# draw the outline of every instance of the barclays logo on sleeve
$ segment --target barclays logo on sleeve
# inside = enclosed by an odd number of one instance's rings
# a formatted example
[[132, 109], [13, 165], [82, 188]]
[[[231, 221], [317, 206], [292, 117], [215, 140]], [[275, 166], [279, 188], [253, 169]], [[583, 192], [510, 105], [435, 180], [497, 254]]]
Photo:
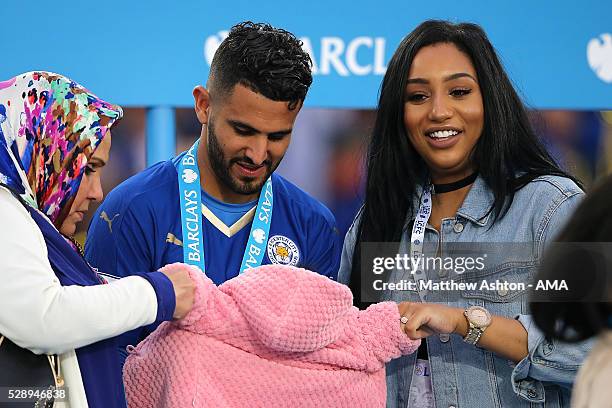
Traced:
[[587, 57], [588, 63], [592, 70], [594, 71], [598, 78], [607, 83], [612, 83], [612, 34], [608, 33], [604, 33], [599, 36], [590, 40], [587, 46]]
[[[381, 76], [386, 72], [386, 39], [382, 37], [376, 37], [360, 36], [348, 39], [334, 36], [316, 38], [303, 37], [299, 38], [303, 43], [303, 48], [311, 57], [313, 64], [312, 69], [313, 75], [337, 75], [345, 77], [374, 75]], [[221, 43], [230, 33], [226, 30], [222, 30], [207, 37], [204, 43], [204, 56], [210, 67], [215, 53]]]

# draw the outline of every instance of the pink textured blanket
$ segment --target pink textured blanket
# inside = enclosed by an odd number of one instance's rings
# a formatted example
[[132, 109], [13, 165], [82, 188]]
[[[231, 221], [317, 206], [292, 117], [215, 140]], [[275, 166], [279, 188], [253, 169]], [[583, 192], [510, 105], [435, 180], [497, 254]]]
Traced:
[[[284, 266], [270, 265], [252, 269], [218, 287], [196, 268], [191, 277], [197, 281], [196, 299], [193, 310], [181, 321], [164, 323], [132, 352], [124, 366], [124, 379], [129, 407], [341, 407], [385, 407], [386, 394], [384, 364], [393, 358], [412, 353], [418, 348], [420, 341], [412, 341], [401, 331], [397, 304], [390, 302], [379, 303], [362, 312], [352, 306], [352, 295], [347, 287], [307, 270]], [[179, 267], [175, 263], [165, 268]]]

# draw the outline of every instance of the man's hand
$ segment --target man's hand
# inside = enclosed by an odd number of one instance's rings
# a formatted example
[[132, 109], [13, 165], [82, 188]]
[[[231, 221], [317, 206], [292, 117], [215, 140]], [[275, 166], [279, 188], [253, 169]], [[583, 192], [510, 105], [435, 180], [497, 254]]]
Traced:
[[401, 316], [405, 316], [408, 320], [407, 324], [402, 324], [403, 331], [413, 340], [425, 338], [433, 334], [439, 334], [443, 333], [448, 334], [455, 333], [459, 333], [463, 330], [463, 326], [467, 324], [462, 309], [431, 303], [423, 303], [403, 302], [397, 305]]
[[186, 316], [188, 312], [192, 309], [194, 301], [195, 289], [195, 284], [189, 275], [189, 269], [193, 267], [186, 264], [178, 263], [163, 266], [159, 271], [166, 275], [169, 278], [173, 285], [176, 299], [176, 305], [173, 317], [175, 319], [180, 319]]

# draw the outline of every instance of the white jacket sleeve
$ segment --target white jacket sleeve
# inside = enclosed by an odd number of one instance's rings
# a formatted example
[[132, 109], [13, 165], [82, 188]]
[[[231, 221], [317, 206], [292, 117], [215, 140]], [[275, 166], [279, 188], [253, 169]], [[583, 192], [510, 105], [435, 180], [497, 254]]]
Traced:
[[96, 342], [155, 321], [157, 310], [157, 300], [155, 290], [145, 279], [135, 276], [121, 279], [110, 284], [84, 287], [78, 286], [61, 286], [48, 261], [46, 245], [42, 233], [25, 208], [4, 187], [0, 189], [0, 332], [18, 345], [38, 353], [60, 353]]

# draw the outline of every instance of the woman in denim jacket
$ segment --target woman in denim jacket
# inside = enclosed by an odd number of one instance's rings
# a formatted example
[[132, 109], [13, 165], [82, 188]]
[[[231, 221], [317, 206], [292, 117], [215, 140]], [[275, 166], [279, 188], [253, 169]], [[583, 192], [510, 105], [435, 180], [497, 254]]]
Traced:
[[[346, 237], [338, 279], [351, 287], [358, 307], [371, 300], [394, 300], [402, 303], [404, 330], [412, 339], [425, 339], [418, 353], [391, 361], [387, 366], [387, 407], [568, 407], [572, 381], [587, 352], [589, 344], [567, 345], [546, 339], [533, 324], [527, 306], [527, 286], [535, 275], [537, 262], [546, 244], [552, 239], [584, 195], [577, 183], [557, 166], [533, 132], [524, 107], [506, 75], [493, 48], [482, 29], [476, 25], [427, 20], [404, 39], [391, 60], [382, 85], [376, 121], [369, 148], [368, 171], [365, 203]], [[386, 282], [414, 281], [415, 287], [402, 290], [376, 285], [378, 299], [360, 297], [371, 288], [372, 266], [360, 263], [368, 257], [362, 242], [399, 242], [398, 254], [431, 255], [441, 258], [453, 255], [451, 246], [457, 243], [478, 243], [489, 256], [481, 266], [464, 273], [439, 267], [421, 271], [396, 264], [384, 276]], [[420, 282], [450, 281], [478, 285], [445, 291], [419, 287]], [[480, 287], [482, 280], [499, 287]]]

